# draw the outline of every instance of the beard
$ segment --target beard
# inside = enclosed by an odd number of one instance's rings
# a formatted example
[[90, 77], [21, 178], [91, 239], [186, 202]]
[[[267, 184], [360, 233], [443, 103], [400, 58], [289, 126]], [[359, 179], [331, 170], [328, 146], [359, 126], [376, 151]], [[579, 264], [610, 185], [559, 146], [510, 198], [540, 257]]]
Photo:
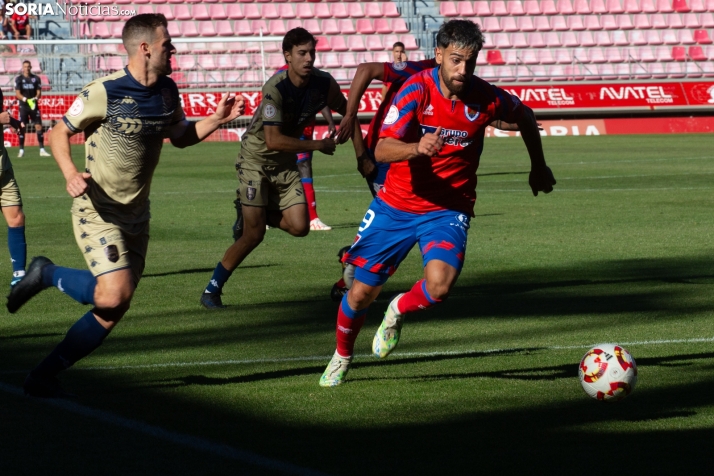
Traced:
[[441, 75], [444, 82], [447, 88], [452, 94], [457, 95], [464, 91], [466, 86], [466, 79], [460, 76], [455, 78], [463, 82], [459, 84], [454, 83], [455, 77], [446, 77], [442, 66], [441, 71]]

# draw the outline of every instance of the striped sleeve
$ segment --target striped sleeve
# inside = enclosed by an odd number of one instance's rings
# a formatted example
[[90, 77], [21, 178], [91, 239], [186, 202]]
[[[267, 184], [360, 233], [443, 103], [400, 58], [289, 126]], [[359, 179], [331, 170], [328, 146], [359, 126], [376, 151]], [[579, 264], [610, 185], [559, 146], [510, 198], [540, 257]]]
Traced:
[[511, 123], [515, 123], [520, 120], [524, 113], [524, 106], [518, 97], [515, 96], [498, 87], [491, 85], [494, 91], [496, 98], [497, 115], [500, 120]]
[[422, 98], [425, 96], [425, 86], [423, 82], [418, 80], [409, 80], [403, 86], [395, 98], [384, 120], [380, 134], [380, 138], [390, 137], [400, 140], [404, 139], [407, 135], [409, 131], [409, 126], [414, 122], [418, 123], [418, 113]]

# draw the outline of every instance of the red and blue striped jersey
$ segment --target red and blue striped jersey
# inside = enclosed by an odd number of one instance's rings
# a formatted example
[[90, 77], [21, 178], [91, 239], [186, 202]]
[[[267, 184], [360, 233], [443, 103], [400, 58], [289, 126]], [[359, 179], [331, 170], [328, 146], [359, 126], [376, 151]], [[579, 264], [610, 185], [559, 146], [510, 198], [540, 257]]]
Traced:
[[419, 61], [410, 61], [399, 63], [384, 63], [384, 68], [383, 83], [391, 83], [375, 115], [370, 123], [367, 135], [365, 139], [365, 146], [373, 152], [377, 144], [382, 123], [393, 100], [403, 83], [413, 75], [426, 69], [434, 68], [437, 64], [433, 58]]
[[416, 74], [406, 81], [398, 93], [384, 120], [379, 139], [389, 137], [408, 143], [417, 143], [425, 133], [434, 133], [438, 126], [442, 127], [441, 136], [445, 141], [442, 150], [433, 157], [422, 156], [411, 160], [392, 163], [383, 189], [379, 193], [379, 197], [391, 206], [400, 210], [417, 213], [448, 209], [472, 215], [476, 196], [476, 174], [482, 150], [485, 129], [493, 121], [499, 119], [512, 124], [519, 121], [525, 109], [518, 98], [473, 75], [471, 83], [463, 101], [446, 99], [440, 90], [439, 67]]

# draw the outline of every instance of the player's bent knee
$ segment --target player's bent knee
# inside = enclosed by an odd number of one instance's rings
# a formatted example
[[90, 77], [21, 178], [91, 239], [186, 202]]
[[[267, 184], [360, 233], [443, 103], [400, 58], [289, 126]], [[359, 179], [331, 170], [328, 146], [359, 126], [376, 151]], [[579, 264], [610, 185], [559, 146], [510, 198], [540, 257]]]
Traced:
[[451, 288], [451, 284], [443, 282], [431, 283], [427, 280], [426, 286], [426, 290], [429, 295], [433, 300], [438, 301], [442, 301], [446, 300], [449, 296]]

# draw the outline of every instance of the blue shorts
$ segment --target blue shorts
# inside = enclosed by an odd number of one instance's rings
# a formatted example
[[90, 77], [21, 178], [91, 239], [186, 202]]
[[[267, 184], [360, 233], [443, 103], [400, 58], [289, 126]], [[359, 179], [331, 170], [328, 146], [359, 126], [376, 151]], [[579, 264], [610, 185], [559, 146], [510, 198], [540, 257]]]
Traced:
[[343, 262], [357, 266], [355, 278], [369, 286], [377, 286], [385, 283], [417, 242], [423, 256], [423, 267], [431, 260], [441, 260], [461, 271], [464, 261], [470, 217], [458, 211], [444, 210], [417, 214], [401, 211], [388, 205], [379, 198], [374, 198], [359, 228], [355, 241], [343, 258]]

